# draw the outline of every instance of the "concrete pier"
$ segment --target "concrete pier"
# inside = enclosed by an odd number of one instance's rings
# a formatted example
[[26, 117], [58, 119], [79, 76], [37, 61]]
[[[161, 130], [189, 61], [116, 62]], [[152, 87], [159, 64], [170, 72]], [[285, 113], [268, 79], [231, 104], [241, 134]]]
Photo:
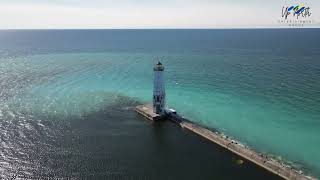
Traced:
[[135, 110], [140, 114], [150, 120], [155, 121], [162, 119], [166, 119], [170, 120], [175, 123], [179, 124], [182, 128], [187, 129], [207, 139], [212, 142], [213, 142], [230, 151], [248, 160], [285, 179], [290, 180], [316, 180], [312, 177], [306, 176], [300, 171], [295, 170], [288, 166], [264, 155], [261, 155], [236, 141], [225, 136], [217, 132], [214, 132], [206, 128], [200, 126], [176, 114], [172, 114], [165, 116], [167, 117], [156, 115], [158, 114], [153, 113], [151, 105], [142, 105], [136, 107]]
[[292, 180], [310, 180], [315, 178], [308, 177], [301, 174], [297, 171], [290, 168], [290, 167], [283, 164], [273, 159], [257, 153], [254, 151], [242, 145], [236, 141], [228, 138], [218, 133], [213, 132], [207, 129], [193, 123], [189, 122], [182, 121], [180, 124], [183, 128], [187, 129], [207, 139], [215, 143], [248, 160], [258, 165], [275, 174], [276, 174], [285, 179]]
[[148, 105], [140, 105], [135, 107], [135, 111], [137, 112], [146, 118], [153, 121], [156, 121], [164, 119], [164, 117], [157, 114], [153, 112], [153, 108], [151, 104], [146, 104]]

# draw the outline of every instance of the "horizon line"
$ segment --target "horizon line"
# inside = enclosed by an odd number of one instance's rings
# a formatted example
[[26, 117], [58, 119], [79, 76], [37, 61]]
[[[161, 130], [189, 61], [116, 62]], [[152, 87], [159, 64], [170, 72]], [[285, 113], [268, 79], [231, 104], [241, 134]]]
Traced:
[[7, 30], [230, 30], [235, 29], [233, 30], [242, 29], [320, 29], [320, 26], [314, 26], [312, 27], [235, 27], [215, 28], [4, 28], [0, 28], [0, 31]]

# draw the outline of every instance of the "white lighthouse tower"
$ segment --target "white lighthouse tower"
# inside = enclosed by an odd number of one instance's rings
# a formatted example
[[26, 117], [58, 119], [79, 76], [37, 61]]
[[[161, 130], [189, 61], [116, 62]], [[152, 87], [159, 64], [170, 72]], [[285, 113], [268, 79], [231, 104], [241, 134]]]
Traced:
[[154, 67], [154, 81], [153, 100], [153, 112], [160, 115], [164, 115], [165, 113], [165, 93], [164, 78], [164, 74], [163, 76], [164, 70], [164, 66], [160, 63], [162, 62], [158, 62]]

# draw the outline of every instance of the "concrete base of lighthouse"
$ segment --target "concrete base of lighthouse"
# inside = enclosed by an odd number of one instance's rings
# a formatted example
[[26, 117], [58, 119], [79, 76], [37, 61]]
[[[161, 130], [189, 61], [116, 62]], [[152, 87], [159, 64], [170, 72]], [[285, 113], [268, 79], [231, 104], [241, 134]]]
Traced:
[[153, 121], [164, 120], [165, 118], [165, 116], [162, 116], [153, 112], [153, 108], [151, 104], [148, 104], [144, 105], [140, 105], [135, 107], [135, 111], [137, 112], [146, 118]]

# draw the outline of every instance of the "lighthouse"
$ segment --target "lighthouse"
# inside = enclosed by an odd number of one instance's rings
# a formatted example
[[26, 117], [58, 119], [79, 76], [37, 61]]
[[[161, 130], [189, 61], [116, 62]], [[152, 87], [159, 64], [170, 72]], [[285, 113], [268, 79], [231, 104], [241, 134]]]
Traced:
[[160, 63], [162, 62], [158, 62], [154, 67], [154, 81], [153, 100], [153, 112], [160, 115], [165, 115], [165, 93], [164, 78], [164, 74], [163, 76], [164, 70], [164, 66]]

